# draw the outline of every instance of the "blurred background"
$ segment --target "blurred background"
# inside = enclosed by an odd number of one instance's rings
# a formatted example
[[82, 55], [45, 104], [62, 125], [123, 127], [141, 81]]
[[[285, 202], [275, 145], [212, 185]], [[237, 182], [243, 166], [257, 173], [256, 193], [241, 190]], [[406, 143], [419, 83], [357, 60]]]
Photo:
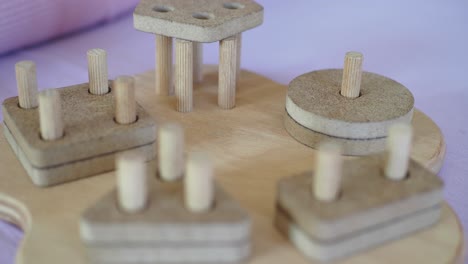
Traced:
[[[441, 127], [447, 142], [447, 154], [445, 163], [439, 175], [445, 182], [445, 197], [457, 213], [467, 231], [468, 228], [468, 114], [468, 0], [444, 0], [342, 1], [295, 0], [287, 1], [257, 0], [265, 7], [265, 25], [245, 33], [243, 39], [242, 67], [268, 77], [284, 85], [300, 74], [317, 69], [342, 67], [344, 55], [349, 50], [359, 51], [364, 54], [364, 70], [381, 74], [396, 80], [410, 89], [416, 98], [416, 107], [426, 113]], [[141, 73], [154, 68], [154, 35], [136, 31], [133, 27], [132, 10], [139, 0], [18, 0], [12, 1], [0, 0], [0, 100], [16, 95], [15, 63], [24, 59], [36, 61], [39, 89], [54, 88], [87, 82], [86, 51], [91, 48], [102, 48], [108, 51], [109, 77]], [[0, 264], [12, 264], [23, 233], [11, 225], [0, 221]], [[205, 64], [218, 64], [218, 44], [205, 44]]]

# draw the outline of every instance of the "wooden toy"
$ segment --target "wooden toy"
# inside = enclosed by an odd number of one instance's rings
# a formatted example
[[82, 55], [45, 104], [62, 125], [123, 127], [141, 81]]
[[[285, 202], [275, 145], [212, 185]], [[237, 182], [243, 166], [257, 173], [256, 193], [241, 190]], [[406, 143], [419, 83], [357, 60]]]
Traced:
[[[246, 212], [221, 189], [213, 184], [213, 169], [210, 159], [202, 153], [192, 153], [188, 158], [184, 184], [168, 175], [179, 175], [170, 173], [169, 164], [162, 164], [159, 175], [163, 175], [170, 180], [156, 179], [155, 172], [151, 171], [148, 182], [144, 155], [132, 153], [120, 155], [117, 164], [117, 192], [113, 191], [86, 210], [82, 217], [80, 225], [81, 236], [86, 245], [91, 260], [95, 263], [238, 263], [250, 255], [250, 220]], [[181, 160], [180, 144], [174, 144], [174, 151], [167, 151], [167, 147], [161, 148], [166, 151], [161, 154], [166, 157], [159, 159], [164, 163]], [[172, 141], [178, 142], [182, 141], [181, 128], [173, 124], [164, 127], [161, 133], [163, 138], [169, 136], [168, 132], [177, 131]]]
[[385, 242], [400, 238], [433, 225], [440, 219], [441, 207], [443, 200], [442, 183], [437, 176], [414, 161], [409, 159], [411, 136], [411, 128], [406, 124], [397, 124], [392, 126], [389, 133], [387, 155], [379, 154], [358, 159], [348, 160], [341, 164], [340, 152], [334, 148], [340, 145], [322, 145], [318, 158], [316, 171], [303, 173], [281, 180], [278, 186], [276, 225], [306, 257], [323, 261], [335, 260], [378, 245]]
[[[134, 88], [133, 77], [119, 77], [111, 86], [106, 77], [105, 81], [101, 76], [107, 76], [104, 56], [105, 52], [101, 50], [92, 50], [88, 52], [90, 60], [90, 82], [52, 90], [43, 91], [37, 96], [37, 87], [34, 62], [21, 62], [17, 64], [17, 71], [19, 96], [4, 100], [2, 107], [4, 118], [4, 134], [14, 152], [33, 182], [39, 186], [49, 186], [113, 170], [115, 156], [118, 152], [134, 149], [140, 149], [145, 155], [146, 160], [154, 159], [155, 126], [154, 122], [141, 106], [137, 106], [134, 96]], [[115, 87], [111, 93], [109, 86]]]
[[193, 82], [201, 82], [202, 52], [201, 42], [211, 42], [220, 41], [219, 83], [218, 92], [218, 105], [224, 109], [232, 109], [236, 103], [236, 88], [240, 70], [241, 36], [242, 32], [258, 26], [263, 23], [263, 7], [250, 0], [242, 0], [234, 2], [225, 2], [217, 0], [203, 0], [195, 1], [175, 0], [171, 1], [163, 0], [142, 0], [134, 11], [134, 25], [137, 30], [156, 34], [156, 93], [162, 95], [169, 95], [173, 94], [172, 81], [172, 39], [177, 38], [175, 42], [176, 49], [175, 76], [175, 94], [177, 98], [177, 112], [191, 112], [193, 108]]
[[285, 127], [290, 134], [301, 143], [314, 148], [323, 140], [335, 141], [343, 145], [343, 155], [364, 155], [379, 152], [383, 150], [388, 128], [394, 123], [410, 123], [413, 117], [414, 107], [414, 99], [410, 91], [402, 85], [388, 78], [368, 72], [362, 72], [362, 54], [355, 52], [348, 52], [345, 58], [345, 65], [343, 70], [321, 70], [307, 73], [296, 78], [290, 83], [286, 103]]
[[[296, 175], [314, 168], [315, 150], [297, 143], [283, 128], [284, 104], [278, 103], [284, 101], [288, 88], [252, 72], [243, 71], [238, 88], [237, 107], [229, 112], [218, 108], [216, 97], [218, 73], [216, 66], [204, 66], [204, 82], [193, 93], [197, 106], [188, 119], [186, 114], [174, 111], [175, 97], [158, 96], [154, 90], [154, 70], [135, 77], [136, 101], [159, 123], [179, 121], [187, 132], [184, 144], [187, 152], [208, 151], [213, 158], [214, 172], [217, 183], [247, 210], [252, 220], [252, 250], [250, 259], [244, 262], [251, 264], [317, 263], [306, 258], [281, 234], [273, 224], [277, 183], [287, 175]], [[80, 264], [89, 262], [85, 246], [82, 242], [77, 221], [85, 210], [93, 205], [115, 186], [115, 174], [111, 172], [43, 190], [31, 184], [18, 160], [9, 147], [4, 137], [0, 135], [0, 182], [0, 218], [14, 222], [26, 232], [18, 253], [18, 264], [44, 264], [57, 263]], [[436, 264], [462, 262], [464, 245], [460, 222], [445, 201], [442, 205], [440, 220], [429, 228], [393, 242], [389, 242], [336, 262], [349, 264], [360, 263], [399, 263], [403, 262]], [[439, 171], [445, 151], [445, 144], [441, 133], [435, 122], [416, 109], [412, 121], [414, 132], [411, 158], [435, 172]]]

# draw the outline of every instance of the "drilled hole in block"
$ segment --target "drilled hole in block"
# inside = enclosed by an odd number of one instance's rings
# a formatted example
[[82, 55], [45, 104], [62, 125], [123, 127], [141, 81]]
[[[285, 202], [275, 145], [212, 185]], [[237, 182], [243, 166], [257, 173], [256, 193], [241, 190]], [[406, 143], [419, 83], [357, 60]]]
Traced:
[[204, 12], [197, 12], [199, 13], [194, 13], [192, 16], [197, 19], [204, 20], [209, 20], [214, 18], [215, 16], [213, 14]]
[[235, 2], [226, 2], [228, 3], [224, 3], [223, 6], [224, 8], [233, 10], [242, 9], [245, 7], [243, 4]]
[[171, 6], [163, 5], [165, 6], [160, 5], [162, 6], [155, 6], [153, 9], [153, 11], [161, 13], [167, 13], [175, 10], [175, 8]]

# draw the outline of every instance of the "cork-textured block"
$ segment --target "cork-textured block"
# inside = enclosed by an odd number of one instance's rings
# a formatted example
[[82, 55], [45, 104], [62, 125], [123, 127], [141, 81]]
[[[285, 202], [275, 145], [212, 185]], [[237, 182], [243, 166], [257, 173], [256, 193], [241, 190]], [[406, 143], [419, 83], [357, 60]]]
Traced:
[[201, 213], [192, 213], [185, 208], [183, 186], [182, 182], [164, 182], [158, 181], [151, 186], [147, 208], [143, 212], [136, 214], [126, 214], [119, 209], [116, 199], [117, 195], [115, 190], [106, 195], [83, 213], [80, 223], [80, 235], [86, 245], [88, 253], [93, 261], [120, 262], [158, 263], [236, 263], [248, 257], [250, 252], [251, 221], [245, 210], [218, 187], [215, 188], [215, 198], [213, 207], [210, 211]]
[[386, 137], [388, 128], [395, 123], [410, 123], [413, 117], [414, 99], [410, 91], [398, 82], [377, 74], [366, 72], [362, 73], [360, 96], [354, 99], [348, 98], [340, 94], [343, 74], [343, 70], [332, 69], [328, 70], [321, 70], [307, 73], [296, 78], [290, 83], [286, 100], [286, 109], [291, 118], [304, 127], [316, 132], [331, 136], [352, 139], [370, 139]]
[[358, 159], [346, 160], [343, 165], [343, 175], [340, 195], [338, 200], [331, 202], [322, 202], [314, 198], [311, 189], [313, 173], [307, 172], [283, 179], [278, 183], [278, 194], [277, 201], [279, 206], [291, 217], [301, 230], [309, 236], [319, 240], [334, 240], [346, 237], [371, 227], [410, 215], [415, 212], [440, 205], [443, 201], [442, 182], [437, 176], [413, 161], [410, 161], [408, 177], [401, 181], [392, 181], [383, 176], [384, 154], [379, 154]]
[[[31, 164], [22, 150], [18, 145], [8, 129], [4, 124], [3, 127], [4, 135], [10, 146], [25, 170], [35, 185], [43, 187], [50, 186], [86, 177], [91, 175], [95, 175], [114, 170], [116, 156], [122, 152], [111, 153], [77, 161], [68, 163], [61, 165], [44, 168], [39, 168], [35, 167]], [[155, 157], [155, 144], [152, 143], [147, 145], [126, 150], [124, 151], [136, 151], [143, 154], [147, 161], [153, 160]]]
[[385, 149], [386, 143], [386, 137], [373, 139], [349, 139], [330, 136], [310, 130], [302, 126], [292, 119], [286, 111], [284, 117], [284, 125], [287, 132], [295, 139], [299, 142], [309, 147], [316, 148], [319, 146], [321, 142], [334, 142], [338, 144], [342, 147], [342, 155], [358, 156], [378, 153]]
[[433, 225], [439, 220], [441, 213], [441, 207], [437, 205], [433, 207], [415, 212], [408, 216], [391, 220], [391, 221], [375, 226], [342, 238], [329, 241], [314, 238], [300, 228], [281, 208], [277, 208], [275, 219], [275, 224], [279, 231], [288, 238], [303, 255], [310, 259], [322, 261], [330, 261], [346, 257], [378, 246], [384, 243], [403, 238], [405, 236], [416, 232]]
[[142, 0], [136, 8], [134, 12], [134, 26], [137, 30], [172, 37], [199, 42], [215, 42], [261, 25], [263, 21], [263, 7], [252, 0], [222, 1], [218, 0], [199, 0], [195, 1], [179, 0]]
[[134, 123], [127, 125], [120, 125], [114, 121], [115, 109], [113, 92], [103, 95], [93, 95], [88, 92], [90, 86], [86, 83], [58, 89], [62, 102], [63, 119], [65, 128], [64, 136], [60, 139], [48, 141], [41, 139], [38, 108], [30, 109], [23, 109], [18, 106], [18, 96], [4, 100], [2, 107], [5, 124], [11, 133], [16, 143], [32, 166], [38, 168], [48, 168], [125, 150], [152, 144], [156, 138], [156, 125], [150, 116], [139, 105], [137, 109], [138, 120]]

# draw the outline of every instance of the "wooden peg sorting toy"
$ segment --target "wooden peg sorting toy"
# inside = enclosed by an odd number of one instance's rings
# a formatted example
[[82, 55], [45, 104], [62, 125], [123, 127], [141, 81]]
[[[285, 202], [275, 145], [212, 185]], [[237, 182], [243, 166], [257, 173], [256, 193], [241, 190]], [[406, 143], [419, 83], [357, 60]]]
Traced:
[[36, 64], [32, 61], [23, 61], [16, 63], [15, 67], [17, 84], [19, 100], [19, 106], [24, 109], [29, 109], [34, 108], [38, 106], [38, 101], [37, 97], [38, 89], [36, 71]]
[[130, 76], [121, 76], [116, 78], [114, 82], [115, 104], [115, 108], [116, 110], [115, 115], [115, 119], [117, 123], [125, 125], [133, 123], [137, 120], [136, 105], [135, 95], [134, 78]]
[[147, 204], [148, 197], [147, 176], [147, 170], [144, 156], [133, 152], [129, 152], [127, 153], [123, 153], [116, 159], [116, 169], [119, 207], [125, 212], [131, 214], [140, 212], [144, 210]]
[[174, 181], [179, 179], [183, 176], [184, 170], [184, 137], [183, 128], [179, 124], [173, 123], [165, 124], [159, 129], [159, 145], [158, 143], [159, 151], [158, 157], [159, 159], [159, 176], [165, 181]]
[[58, 91], [54, 89], [50, 89], [44, 91], [40, 93], [38, 98], [39, 104], [39, 110], [40, 128], [41, 136], [43, 140], [54, 140], [58, 139], [62, 137], [64, 133], [64, 126], [62, 114], [62, 109], [60, 95]]
[[341, 150], [339, 145], [329, 142], [325, 142], [319, 147], [319, 151], [317, 161], [316, 172], [314, 178], [313, 191], [315, 198], [321, 201], [328, 202], [333, 201], [337, 199], [339, 195], [342, 175], [342, 163]]
[[[164, 94], [168, 87], [158, 89], [158, 85], [162, 83], [166, 84], [170, 74], [169, 59], [164, 59], [170, 57], [169, 39], [176, 38], [175, 92], [177, 99], [176, 110], [180, 112], [192, 112], [192, 82], [199, 83], [202, 79], [202, 43], [220, 42], [219, 88], [218, 105], [224, 109], [232, 109], [235, 105], [235, 95], [239, 69], [240, 51], [241, 47], [240, 40], [242, 32], [263, 24], [263, 7], [252, 0], [244, 0], [240, 2], [227, 2], [223, 3], [218, 0], [207, 0], [201, 3], [197, 1], [175, 0], [170, 1], [156, 0], [141, 0], [134, 12], [134, 27], [138, 30], [155, 34], [160, 38], [166, 38], [166, 45], [158, 45], [157, 50], [156, 81], [157, 93]], [[192, 58], [188, 60], [189, 50]]]
[[193, 42], [180, 39], [176, 39], [176, 48], [175, 79], [175, 91], [177, 99], [177, 111], [182, 112], [191, 112], [193, 107]]
[[198, 42], [194, 42], [193, 55], [194, 55], [193, 62], [193, 75], [194, 83], [201, 83], [203, 80], [203, 43]]
[[361, 82], [362, 74], [362, 69], [363, 55], [358, 52], [348, 52], [345, 56], [344, 66], [343, 70], [343, 74], [341, 90], [341, 95], [342, 95], [348, 98], [355, 98], [359, 97], [360, 91]]
[[220, 41], [219, 73], [218, 104], [221, 108], [226, 109], [230, 109], [235, 107], [235, 103], [237, 75], [238, 43], [237, 34], [236, 36], [230, 37]]
[[285, 127], [289, 134], [299, 142], [315, 149], [324, 141], [331, 141], [341, 145], [343, 155], [351, 155], [356, 156], [367, 155], [381, 152], [385, 150], [386, 139], [389, 127], [394, 124], [399, 123], [411, 124], [414, 111], [414, 98], [411, 92], [403, 85], [389, 78], [373, 73], [362, 71], [363, 54], [356, 52], [348, 52], [345, 57], [344, 64], [344, 69], [328, 69], [309, 72], [297, 77], [290, 83], [286, 100], [286, 112], [284, 122]]
[[156, 94], [161, 95], [170, 95], [174, 94], [173, 81], [172, 82], [173, 52], [173, 38], [161, 35], [156, 35], [156, 85], [155, 83], [156, 90]]
[[237, 62], [236, 71], [236, 85], [239, 85], [240, 76], [241, 72], [241, 63], [242, 45], [242, 33], [238, 33], [240, 34], [237, 34], [237, 43], [238, 41], [237, 48], [237, 59], [236, 64]]
[[411, 147], [412, 139], [412, 127], [408, 124], [396, 124], [391, 127], [389, 131], [389, 135], [387, 141], [387, 153], [385, 167], [385, 176], [389, 179], [397, 181], [404, 179], [407, 176], [410, 158]]
[[185, 180], [184, 183], [185, 197], [184, 195], [186, 208], [190, 211], [196, 213], [209, 211], [212, 207], [214, 197], [213, 170], [211, 162], [208, 156], [202, 153], [193, 153], [188, 156]]
[[108, 78], [107, 55], [106, 50], [100, 49], [92, 49], [87, 52], [88, 65], [89, 85], [89, 93], [96, 95], [103, 95], [109, 92]]

